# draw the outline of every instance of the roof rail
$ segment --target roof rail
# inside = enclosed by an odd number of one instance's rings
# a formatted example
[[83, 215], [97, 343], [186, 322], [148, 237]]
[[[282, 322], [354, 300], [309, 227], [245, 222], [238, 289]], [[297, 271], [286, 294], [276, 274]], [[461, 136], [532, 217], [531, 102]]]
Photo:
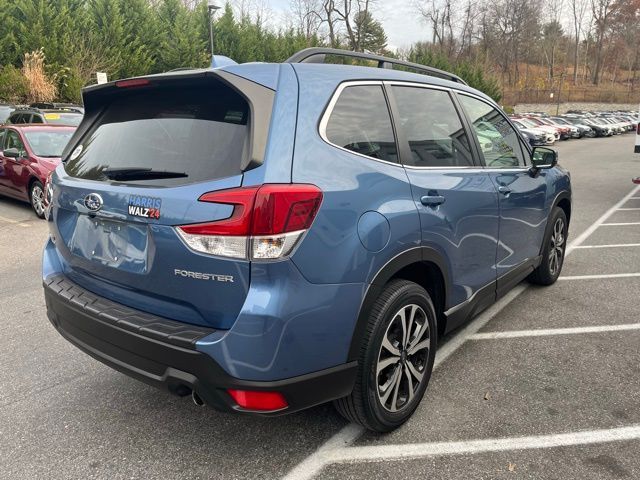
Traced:
[[392, 69], [394, 65], [406, 67], [416, 71], [416, 72], [452, 81], [466, 85], [466, 82], [456, 75], [436, 68], [415, 63], [368, 53], [321, 47], [311, 47], [299, 51], [285, 61], [287, 63], [325, 63], [326, 55], [333, 55], [343, 57], [357, 58], [377, 62], [377, 68], [387, 68]]

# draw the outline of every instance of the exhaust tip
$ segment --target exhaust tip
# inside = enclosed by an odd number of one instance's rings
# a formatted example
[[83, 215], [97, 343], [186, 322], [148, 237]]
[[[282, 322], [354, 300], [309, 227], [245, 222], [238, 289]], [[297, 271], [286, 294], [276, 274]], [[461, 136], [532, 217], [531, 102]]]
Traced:
[[195, 390], [192, 390], [192, 400], [195, 405], [200, 406], [200, 407], [205, 406], [205, 403], [203, 399], [197, 394]]

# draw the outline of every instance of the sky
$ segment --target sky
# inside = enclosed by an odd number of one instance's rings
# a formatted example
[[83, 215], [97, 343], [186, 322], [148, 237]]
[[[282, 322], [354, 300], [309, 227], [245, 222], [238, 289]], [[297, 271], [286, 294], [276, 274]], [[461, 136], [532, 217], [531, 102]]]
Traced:
[[[430, 35], [428, 27], [417, 13], [410, 0], [379, 0], [376, 4], [373, 11], [374, 17], [382, 23], [388, 38], [388, 48], [393, 49], [407, 47], [416, 41], [429, 39]], [[273, 15], [271, 21], [275, 27], [286, 24], [286, 17], [291, 11], [290, 0], [257, 0], [272, 11]]]

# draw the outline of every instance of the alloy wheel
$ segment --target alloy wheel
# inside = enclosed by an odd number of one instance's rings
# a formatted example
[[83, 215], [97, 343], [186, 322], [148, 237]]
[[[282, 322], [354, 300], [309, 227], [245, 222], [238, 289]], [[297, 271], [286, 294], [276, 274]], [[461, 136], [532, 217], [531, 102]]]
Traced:
[[40, 185], [35, 185], [31, 191], [31, 199], [32, 205], [34, 209], [38, 216], [43, 216], [45, 211], [44, 198], [44, 191]]
[[380, 403], [387, 411], [398, 412], [410, 404], [422, 382], [425, 374], [431, 346], [431, 339], [427, 315], [421, 306], [414, 304], [404, 306], [394, 315], [385, 332], [378, 356], [376, 371], [377, 392]]
[[549, 270], [552, 276], [555, 276], [559, 271], [561, 267], [564, 254], [565, 241], [564, 228], [564, 222], [562, 218], [557, 218], [554, 224], [551, 239], [551, 250], [549, 256]]

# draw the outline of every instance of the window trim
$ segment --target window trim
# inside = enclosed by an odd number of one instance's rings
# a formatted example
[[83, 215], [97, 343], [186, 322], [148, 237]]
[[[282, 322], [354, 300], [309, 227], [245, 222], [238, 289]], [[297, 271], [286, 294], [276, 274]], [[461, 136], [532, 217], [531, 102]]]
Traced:
[[[334, 92], [321, 117], [318, 128], [318, 132], [323, 141], [330, 145], [343, 151], [370, 160], [403, 168], [400, 157], [401, 153], [397, 130], [394, 121], [391, 107], [387, 92], [384, 86], [384, 82], [380, 80], [358, 80], [356, 81], [348, 81], [340, 83]], [[345, 89], [354, 86], [380, 86], [387, 107], [387, 111], [391, 125], [399, 161], [393, 162], [368, 156], [345, 148], [332, 142], [328, 139], [326, 131], [329, 120], [340, 96]]]
[[[447, 93], [450, 101], [458, 117], [462, 127], [469, 142], [470, 151], [474, 165], [460, 166], [422, 166], [408, 165], [401, 161], [402, 165], [405, 169], [416, 170], [460, 170], [479, 169], [483, 167], [480, 163], [480, 158], [468, 124], [466, 116], [462, 113], [456, 99], [453, 95], [453, 90], [446, 87], [415, 82], [399, 81], [384, 81], [385, 88], [388, 92], [390, 100], [392, 117], [395, 125], [395, 117], [399, 115], [395, 97], [391, 88], [395, 86], [443, 91]], [[401, 148], [399, 153], [409, 154], [410, 150], [409, 142], [403, 129], [398, 128], [397, 136], [398, 142], [402, 141], [401, 146], [407, 149]]]
[[[521, 172], [530, 170], [530, 162], [531, 152], [528, 147], [525, 146], [521, 136], [516, 128], [508, 117], [501, 110], [497, 105], [493, 105], [481, 97], [468, 92], [458, 90], [454, 91], [456, 95], [464, 95], [480, 101], [495, 109], [515, 132], [525, 164], [523, 166], [513, 167], [492, 167], [486, 165], [484, 156], [478, 144], [477, 134], [473, 132], [473, 141], [477, 146], [479, 158], [482, 168], [490, 172]], [[468, 116], [466, 111], [462, 107], [462, 113], [466, 118], [469, 125], [473, 125]]]
[[[366, 159], [411, 170], [431, 170], [435, 171], [450, 170], [480, 170], [488, 172], [496, 171], [503, 172], [522, 172], [530, 170], [530, 164], [522, 167], [488, 167], [484, 162], [484, 158], [479, 147], [476, 136], [472, 129], [468, 116], [459, 102], [458, 95], [466, 95], [481, 101], [494, 108], [505, 118], [510, 126], [517, 132], [516, 128], [508, 117], [504, 115], [499, 106], [474, 93], [454, 88], [412, 81], [394, 80], [351, 80], [340, 83], [333, 93], [320, 118], [318, 126], [318, 132], [323, 141], [331, 146]], [[474, 158], [475, 166], [425, 166], [425, 167], [406, 165], [402, 163], [403, 149], [400, 140], [404, 138], [404, 132], [396, 126], [394, 112], [395, 100], [389, 87], [394, 85], [424, 88], [449, 92], [451, 99], [471, 143], [472, 154]], [[326, 127], [330, 116], [340, 95], [345, 88], [359, 85], [382, 85], [385, 95], [398, 150], [399, 162], [391, 162], [367, 156], [344, 148], [329, 141], [326, 135]], [[520, 135], [518, 137], [526, 163], [528, 154], [530, 160], [531, 152], [531, 147], [525, 144]]]

